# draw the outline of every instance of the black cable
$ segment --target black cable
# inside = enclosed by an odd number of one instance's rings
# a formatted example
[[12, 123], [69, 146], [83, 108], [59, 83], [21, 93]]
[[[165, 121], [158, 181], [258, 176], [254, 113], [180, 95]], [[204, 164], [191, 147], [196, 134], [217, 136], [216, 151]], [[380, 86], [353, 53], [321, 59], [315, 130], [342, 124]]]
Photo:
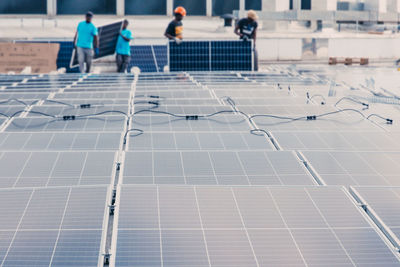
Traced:
[[105, 111], [97, 113], [81, 115], [77, 115], [76, 118], [83, 118], [90, 117], [99, 116], [110, 113], [114, 113], [121, 114], [127, 117], [128, 118], [129, 118], [128, 114], [127, 114], [124, 112], [116, 110], [108, 110], [106, 111]]
[[307, 93], [307, 98], [311, 101], [315, 98], [317, 97], [322, 98], [323, 102], [322, 100], [321, 105], [325, 105], [327, 102], [324, 96], [319, 94], [316, 94], [310, 97], [308, 91]]
[[385, 121], [386, 121], [387, 124], [393, 124], [393, 120], [388, 118], [385, 118], [378, 114], [373, 113], [375, 114], [370, 114], [367, 118], [367, 120], [370, 120], [371, 117], [376, 117], [381, 119]]
[[124, 146], [125, 145], [127, 141], [127, 137], [129, 133], [130, 132], [132, 132], [135, 131], [139, 133], [133, 136], [136, 137], [141, 135], [145, 132], [143, 130], [134, 128], [132, 129], [128, 129], [125, 133], [123, 141]]
[[9, 103], [13, 101], [17, 102], [25, 106], [27, 106], [29, 105], [25, 102], [21, 100], [15, 98], [12, 98], [8, 99], [4, 101], [0, 102], [0, 105]]
[[350, 97], [344, 97], [342, 98], [336, 102], [334, 106], [336, 107], [339, 103], [345, 100], [347, 100], [355, 103], [360, 104], [366, 107], [367, 110], [369, 108], [369, 104], [365, 103]]
[[140, 110], [136, 112], [135, 111], [132, 115], [132, 117], [138, 114], [143, 113], [154, 113], [168, 115], [179, 118], [185, 118], [188, 116], [186, 115], [182, 115], [174, 114], [169, 112], [156, 110], [146, 109], [142, 110]]
[[75, 108], [75, 106], [71, 104], [55, 100], [45, 99], [42, 100], [45, 102], [53, 103], [69, 106]]
[[134, 104], [149, 104], [159, 106], [159, 102], [157, 101], [136, 101], [138, 102], [134, 102]]
[[53, 115], [37, 111], [31, 111], [21, 110], [16, 112], [10, 116], [8, 117], [11, 118], [12, 118], [22, 113], [27, 112], [29, 115], [29, 113], [36, 114], [48, 117], [55, 118], [59, 118]]
[[265, 114], [258, 114], [250, 116], [250, 120], [251, 119], [259, 117], [263, 117], [279, 119], [284, 120], [296, 121], [299, 120], [306, 118], [307, 118], [307, 116], [297, 117], [299, 118], [288, 117], [280, 116]]
[[5, 114], [0, 112], [0, 115], [5, 117], [9, 118], [9, 116]]
[[138, 98], [148, 98], [161, 99], [165, 100], [167, 98], [165, 97], [164, 97], [156, 95], [136, 95], [133, 97]]
[[[258, 129], [254, 129], [250, 130], [250, 133], [257, 136], [264, 136], [265, 133], [268, 137], [268, 132], [262, 129], [256, 128]], [[264, 134], [257, 134], [257, 132], [261, 132]]]

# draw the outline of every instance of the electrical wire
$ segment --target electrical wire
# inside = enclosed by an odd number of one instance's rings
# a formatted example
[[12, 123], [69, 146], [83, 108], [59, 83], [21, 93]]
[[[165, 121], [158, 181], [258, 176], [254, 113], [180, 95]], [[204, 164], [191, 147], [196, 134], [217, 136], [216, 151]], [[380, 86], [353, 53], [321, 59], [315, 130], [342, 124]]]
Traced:
[[311, 101], [315, 98], [317, 97], [322, 98], [323, 102], [322, 100], [321, 105], [325, 105], [326, 102], [327, 104], [327, 102], [324, 96], [319, 94], [316, 94], [310, 97], [308, 91], [307, 94], [307, 98], [310, 102]]
[[368, 109], [369, 108], [369, 104], [365, 103], [350, 97], [344, 97], [340, 99], [335, 103], [334, 107], [335, 107], [341, 102], [345, 100], [347, 100], [355, 103], [360, 104], [366, 107], [365, 109]]
[[145, 132], [143, 130], [135, 128], [131, 128], [133, 129], [129, 129], [125, 132], [123, 142], [124, 146], [125, 145], [127, 141], [127, 137], [129, 133], [135, 131], [139, 133], [137, 134], [135, 134], [134, 137], [136, 137], [141, 135]]
[[8, 99], [4, 101], [0, 102], [0, 105], [9, 103], [15, 101], [13, 102], [17, 102], [25, 106], [27, 106], [29, 105], [25, 102], [16, 98], [12, 98]]
[[78, 115], [74, 117], [78, 118], [82, 118], [93, 117], [100, 116], [105, 114], [114, 113], [123, 115], [128, 118], [130, 117], [127, 113], [117, 110], [107, 110], [102, 112], [90, 114]]

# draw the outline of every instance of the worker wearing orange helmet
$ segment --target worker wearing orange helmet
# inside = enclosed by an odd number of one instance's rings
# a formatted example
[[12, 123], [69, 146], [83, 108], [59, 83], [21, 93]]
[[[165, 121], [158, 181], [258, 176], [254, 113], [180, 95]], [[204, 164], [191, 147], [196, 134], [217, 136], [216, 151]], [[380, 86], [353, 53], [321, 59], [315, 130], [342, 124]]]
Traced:
[[171, 40], [175, 40], [178, 44], [182, 41], [183, 37], [183, 25], [182, 21], [183, 19], [186, 15], [186, 11], [184, 7], [180, 6], [178, 6], [174, 11], [174, 16], [175, 16], [174, 20], [171, 21], [166, 30], [164, 36]]

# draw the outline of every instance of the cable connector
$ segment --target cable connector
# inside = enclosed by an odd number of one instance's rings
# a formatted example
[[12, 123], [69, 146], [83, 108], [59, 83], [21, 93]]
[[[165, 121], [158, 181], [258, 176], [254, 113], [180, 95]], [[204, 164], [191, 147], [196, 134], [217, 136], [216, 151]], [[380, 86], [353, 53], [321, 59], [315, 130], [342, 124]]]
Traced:
[[391, 119], [386, 119], [386, 123], [390, 125], [394, 124], [393, 123], [393, 120]]
[[80, 104], [80, 108], [82, 109], [86, 109], [91, 108], [91, 104]]
[[150, 95], [149, 98], [154, 98], [159, 99], [160, 97], [161, 96], [154, 95]]
[[75, 115], [67, 115], [63, 116], [63, 119], [64, 121], [75, 120], [76, 116], [75, 118]]
[[153, 101], [149, 101], [148, 104], [150, 104], [158, 106], [159, 104], [159, 102]]
[[369, 108], [369, 104], [365, 103], [361, 103], [362, 105], [366, 107], [367, 110]]
[[317, 118], [317, 116], [315, 115], [311, 115], [313, 116], [308, 116], [306, 117], [308, 121], [311, 120], [316, 120]]
[[198, 118], [198, 115], [186, 115], [186, 120], [198, 120], [199, 116]]

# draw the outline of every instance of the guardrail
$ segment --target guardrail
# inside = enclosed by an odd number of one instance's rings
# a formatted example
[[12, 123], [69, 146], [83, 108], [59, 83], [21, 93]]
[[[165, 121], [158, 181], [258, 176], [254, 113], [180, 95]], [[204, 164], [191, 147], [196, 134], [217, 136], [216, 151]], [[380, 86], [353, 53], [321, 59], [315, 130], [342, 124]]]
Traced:
[[[400, 23], [400, 13], [382, 13], [371, 11], [325, 11], [303, 10], [292, 10], [290, 11], [280, 11], [282, 12], [265, 11], [257, 12], [260, 20], [287, 21], [322, 21], [335, 22], [339, 21], [370, 22]], [[243, 17], [246, 15], [246, 11], [235, 10], [233, 13], [236, 18]]]

